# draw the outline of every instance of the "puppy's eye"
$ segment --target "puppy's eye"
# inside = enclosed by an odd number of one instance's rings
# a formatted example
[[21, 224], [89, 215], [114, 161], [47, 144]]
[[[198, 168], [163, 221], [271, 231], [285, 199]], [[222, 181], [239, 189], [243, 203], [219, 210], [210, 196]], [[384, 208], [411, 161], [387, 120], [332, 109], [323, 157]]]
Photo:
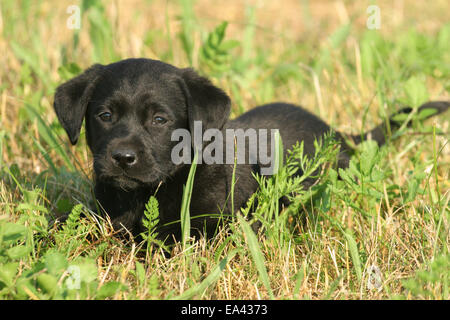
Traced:
[[152, 123], [155, 124], [163, 124], [167, 122], [168, 121], [164, 118], [160, 116], [155, 116], [153, 119]]
[[98, 115], [98, 117], [104, 122], [110, 122], [112, 118], [112, 114], [109, 112], [103, 112]]

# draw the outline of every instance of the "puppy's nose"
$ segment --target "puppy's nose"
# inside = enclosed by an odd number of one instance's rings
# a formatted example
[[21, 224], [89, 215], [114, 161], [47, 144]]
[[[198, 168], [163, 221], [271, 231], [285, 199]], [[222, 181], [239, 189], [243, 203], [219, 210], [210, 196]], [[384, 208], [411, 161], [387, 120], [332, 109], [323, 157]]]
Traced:
[[112, 152], [112, 157], [115, 164], [123, 168], [130, 167], [137, 163], [137, 157], [135, 152], [131, 150], [116, 150]]

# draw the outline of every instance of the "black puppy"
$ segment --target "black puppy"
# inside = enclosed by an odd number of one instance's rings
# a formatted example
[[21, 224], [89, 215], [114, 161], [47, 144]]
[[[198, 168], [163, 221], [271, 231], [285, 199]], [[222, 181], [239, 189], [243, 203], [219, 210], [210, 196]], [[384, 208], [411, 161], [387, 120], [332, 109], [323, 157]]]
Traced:
[[[314, 155], [314, 140], [331, 130], [326, 123], [300, 107], [282, 103], [275, 103], [256, 108], [229, 122], [230, 98], [205, 78], [198, 75], [191, 69], [180, 69], [162, 62], [148, 59], [129, 59], [105, 66], [96, 64], [82, 74], [58, 87], [55, 95], [54, 109], [72, 144], [77, 144], [82, 123], [85, 118], [87, 142], [94, 156], [95, 195], [101, 206], [110, 217], [115, 229], [126, 228], [135, 235], [143, 231], [141, 222], [145, 204], [159, 186], [156, 196], [159, 202], [160, 214], [159, 234], [163, 238], [170, 236], [180, 237], [180, 211], [183, 188], [191, 165], [173, 161], [173, 150], [179, 141], [172, 141], [172, 133], [178, 128], [194, 134], [196, 121], [201, 121], [201, 134], [215, 128], [222, 133], [229, 129], [278, 129], [286, 150], [299, 141], [304, 141], [305, 154]], [[197, 165], [190, 208], [191, 226], [194, 232], [206, 232], [209, 236], [213, 235], [218, 223], [218, 215], [232, 215], [230, 198], [233, 164], [204, 163]], [[259, 187], [251, 172], [260, 173], [262, 166], [254, 162], [237, 165], [233, 208], [240, 209]], [[363, 136], [357, 135], [350, 137], [357, 143], [369, 136], [380, 144], [384, 144], [384, 126], [380, 125]], [[343, 168], [348, 164], [350, 147], [346, 144], [341, 134], [336, 131], [335, 136], [342, 144], [338, 165]], [[449, 108], [450, 102], [432, 102], [420, 107], [436, 109], [436, 115]], [[400, 112], [411, 112], [407, 107]], [[391, 126], [395, 127], [398, 123], [391, 121]], [[223, 142], [230, 144], [230, 137]]]

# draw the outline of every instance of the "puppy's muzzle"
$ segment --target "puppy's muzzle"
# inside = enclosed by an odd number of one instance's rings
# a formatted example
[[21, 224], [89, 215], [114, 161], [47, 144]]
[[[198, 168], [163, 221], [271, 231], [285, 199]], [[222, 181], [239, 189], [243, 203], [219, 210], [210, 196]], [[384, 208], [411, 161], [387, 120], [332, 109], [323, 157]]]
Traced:
[[113, 163], [117, 166], [118, 166], [124, 169], [129, 168], [133, 166], [137, 163], [137, 157], [136, 153], [132, 150], [114, 150], [111, 155]]

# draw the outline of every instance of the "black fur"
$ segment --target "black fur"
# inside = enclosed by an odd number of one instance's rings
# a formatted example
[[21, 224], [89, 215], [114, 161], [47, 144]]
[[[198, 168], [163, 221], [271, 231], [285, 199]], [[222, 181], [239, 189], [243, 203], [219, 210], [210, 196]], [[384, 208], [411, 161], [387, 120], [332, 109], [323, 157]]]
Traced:
[[[159, 61], [144, 59], [129, 59], [105, 66], [95, 65], [79, 76], [61, 85], [56, 91], [54, 105], [56, 113], [72, 144], [77, 143], [83, 119], [86, 119], [86, 138], [94, 157], [95, 195], [101, 206], [111, 218], [114, 227], [118, 229], [124, 227], [135, 235], [143, 231], [141, 222], [145, 204], [159, 186], [156, 196], [159, 202], [160, 214], [160, 237], [172, 236], [180, 237], [180, 223], [166, 224], [179, 220], [183, 186], [186, 182], [190, 166], [183, 164], [176, 165], [170, 160], [171, 150], [177, 143], [170, 140], [173, 129], [184, 128], [192, 132], [194, 120], [201, 120], [204, 126], [203, 131], [210, 127], [222, 130], [229, 128], [279, 129], [286, 150], [298, 141], [304, 141], [305, 152], [309, 155], [314, 154], [314, 140], [331, 130], [327, 124], [301, 107], [283, 103], [273, 103], [256, 108], [229, 122], [230, 99], [222, 90], [212, 85], [208, 79], [200, 76], [191, 69], [180, 69]], [[192, 230], [199, 233], [206, 232], [209, 236], [213, 235], [219, 221], [217, 215], [231, 215], [230, 191], [233, 165], [199, 164], [195, 176], [190, 208]], [[259, 170], [257, 165], [243, 164], [237, 166], [234, 205], [235, 210], [241, 208], [258, 187], [251, 173]], [[363, 139], [372, 138], [382, 145], [385, 141], [385, 125], [380, 125], [366, 134], [351, 136], [356, 144]], [[348, 165], [350, 148], [340, 133], [336, 132], [336, 138], [342, 142], [341, 154], [338, 165], [343, 168]], [[449, 108], [450, 102], [430, 102], [421, 108], [435, 108], [439, 114]], [[396, 127], [396, 123], [391, 121], [391, 126]], [[162, 123], [158, 116], [164, 117]], [[400, 112], [411, 112], [405, 109]]]

